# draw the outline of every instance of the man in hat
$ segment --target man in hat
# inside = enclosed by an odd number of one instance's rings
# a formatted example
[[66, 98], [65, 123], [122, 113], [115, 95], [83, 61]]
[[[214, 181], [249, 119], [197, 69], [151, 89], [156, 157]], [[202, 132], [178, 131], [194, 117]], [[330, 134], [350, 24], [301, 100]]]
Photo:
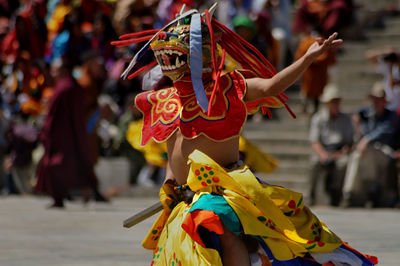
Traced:
[[397, 111], [398, 108], [400, 108], [400, 55], [398, 51], [392, 47], [383, 47], [385, 48], [380, 48], [368, 50], [366, 54], [367, 59], [376, 66], [376, 71], [383, 75], [383, 84], [384, 90], [386, 94], [386, 98], [388, 102], [386, 108], [393, 111]]
[[[325, 88], [321, 98], [326, 107], [317, 112], [312, 118], [310, 132], [310, 140], [312, 149], [315, 153], [312, 157], [312, 162], [311, 181], [312, 185], [311, 190], [311, 204], [322, 203], [322, 199], [319, 195], [324, 192], [328, 193], [330, 199], [329, 204], [336, 206], [340, 205], [342, 187], [345, 171], [347, 164], [348, 153], [353, 143], [353, 129], [350, 116], [341, 112], [340, 108], [341, 98], [338, 88], [335, 84], [328, 84]], [[321, 185], [324, 191], [321, 191]]]
[[387, 103], [383, 83], [378, 82], [373, 85], [371, 92], [367, 95], [372, 103], [372, 107], [362, 108], [353, 118], [356, 134], [359, 140], [356, 146], [356, 150], [351, 156], [343, 190], [350, 206], [363, 206], [368, 201], [372, 201], [373, 207], [393, 207], [398, 198], [398, 189], [397, 172], [395, 162], [394, 150], [396, 143], [395, 125], [396, 123], [396, 113], [385, 108]]

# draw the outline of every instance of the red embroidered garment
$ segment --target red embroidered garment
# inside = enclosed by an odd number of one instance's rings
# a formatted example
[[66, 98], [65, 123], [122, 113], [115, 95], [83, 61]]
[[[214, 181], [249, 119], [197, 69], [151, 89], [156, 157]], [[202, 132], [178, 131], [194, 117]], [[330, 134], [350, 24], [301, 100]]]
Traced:
[[[139, 94], [136, 98], [136, 105], [144, 116], [141, 145], [145, 145], [151, 138], [158, 142], [165, 141], [179, 128], [184, 137], [189, 138], [194, 138], [202, 134], [216, 141], [221, 141], [239, 135], [246, 119], [247, 113], [246, 106], [242, 99], [245, 93], [246, 88], [243, 76], [236, 72], [232, 72], [222, 76], [219, 82], [220, 89], [212, 103], [212, 111], [209, 117], [201, 108], [198, 104], [190, 82], [179, 81], [174, 83], [174, 87], [167, 88], [156, 91], [150, 91]], [[210, 98], [213, 87], [213, 82], [209, 82], [205, 87], [207, 97]]]

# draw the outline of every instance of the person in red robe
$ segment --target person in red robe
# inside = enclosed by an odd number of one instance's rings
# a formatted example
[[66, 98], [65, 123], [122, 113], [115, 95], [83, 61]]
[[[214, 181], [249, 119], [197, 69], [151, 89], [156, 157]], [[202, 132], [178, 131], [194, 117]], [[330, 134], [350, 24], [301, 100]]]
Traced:
[[36, 191], [40, 193], [50, 194], [54, 201], [52, 207], [64, 207], [63, 200], [69, 196], [69, 192], [73, 189], [82, 189], [85, 202], [90, 199], [91, 189], [96, 188], [98, 184], [97, 179], [94, 173], [94, 164], [91, 158], [88, 139], [86, 132], [86, 120], [84, 100], [84, 91], [72, 76], [70, 68], [65, 64], [61, 64], [55, 68], [56, 83], [54, 88], [54, 92], [49, 103], [49, 109], [40, 135], [40, 139], [44, 146], [45, 152], [38, 168]]

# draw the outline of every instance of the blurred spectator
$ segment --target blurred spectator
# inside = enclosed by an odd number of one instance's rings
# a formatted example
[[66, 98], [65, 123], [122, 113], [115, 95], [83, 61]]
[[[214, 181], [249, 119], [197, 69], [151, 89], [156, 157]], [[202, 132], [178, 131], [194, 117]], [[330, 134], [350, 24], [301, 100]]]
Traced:
[[252, 0], [230, 0], [230, 8], [228, 11], [232, 18], [236, 16], [244, 15], [245, 14], [249, 14], [251, 10]]
[[22, 194], [29, 194], [32, 192], [34, 173], [35, 171], [32, 159], [32, 152], [36, 147], [38, 139], [38, 130], [33, 126], [32, 121], [29, 121], [29, 114], [22, 112], [11, 121], [7, 134], [9, 157], [8, 174], [12, 176], [12, 181], [17, 193]]
[[340, 205], [344, 177], [348, 159], [348, 154], [352, 146], [354, 133], [351, 119], [349, 115], [342, 113], [340, 109], [341, 97], [338, 88], [333, 84], [328, 84], [324, 90], [321, 100], [327, 106], [313, 115], [311, 123], [310, 134], [311, 147], [315, 153], [312, 157], [311, 184], [311, 204], [323, 204], [328, 203], [323, 201], [324, 197], [318, 195], [329, 194], [329, 205], [336, 206]]
[[111, 0], [106, 1], [100, 0], [80, 0], [79, 8], [81, 11], [82, 15], [85, 20], [86, 21], [90, 22], [95, 20], [96, 15], [100, 13], [105, 15], [108, 17], [110, 17], [113, 10], [114, 4], [114, 2], [118, 2], [115, 0]]
[[33, 59], [43, 58], [44, 56], [45, 49], [47, 37], [46, 36], [47, 33], [44, 24], [43, 19], [38, 16], [33, 9], [32, 14], [29, 10], [16, 16], [15, 21], [14, 27], [7, 34], [4, 38], [1, 49], [2, 55], [2, 59], [8, 63], [13, 63], [18, 55], [23, 51], [29, 52], [29, 56]]
[[106, 15], [102, 13], [97, 13], [94, 17], [93, 28], [93, 32], [91, 38], [91, 45], [92, 49], [100, 55], [104, 60], [106, 64], [114, 62], [115, 56], [114, 52], [115, 46], [111, 46], [111, 41], [117, 40], [117, 35], [112, 25], [110, 18]]
[[279, 43], [274, 37], [271, 30], [271, 18], [268, 12], [267, 11], [263, 11], [263, 12], [258, 13], [256, 21], [257, 31], [257, 35], [258, 35], [262, 38], [266, 45], [266, 57], [271, 64], [276, 68], [278, 65], [280, 61], [280, 45]]
[[[4, 115], [2, 111], [2, 108], [0, 108], [0, 194], [2, 194], [6, 187], [6, 178], [4, 170], [4, 161], [6, 150], [7, 145], [6, 140], [6, 136], [5, 136], [7, 128], [8, 128], [8, 122]], [[2, 102], [1, 94], [0, 97], [0, 106]]]
[[382, 83], [378, 82], [373, 87], [369, 95], [371, 101], [373, 106], [368, 108], [361, 109], [354, 117], [355, 131], [358, 138], [356, 149], [351, 156], [346, 174], [343, 192], [350, 206], [363, 206], [370, 200], [374, 207], [393, 207], [398, 199], [398, 181], [395, 157], [396, 139], [395, 125], [397, 117], [396, 113], [387, 109], [386, 104], [385, 92]]
[[[60, 29], [62, 29], [66, 15], [68, 15], [72, 10], [72, 3], [71, 5], [72, 0], [50, 0], [48, 4], [52, 7], [49, 10], [48, 18], [47, 22], [48, 38], [51, 42], [56, 35], [57, 34], [63, 30]], [[55, 5], [52, 5], [55, 3], [53, 2], [59, 2]]]
[[156, 184], [162, 184], [165, 173], [168, 160], [167, 155], [167, 147], [166, 142], [158, 143], [152, 139], [145, 146], [141, 146], [140, 142], [141, 140], [141, 129], [143, 125], [143, 118], [129, 123], [128, 128], [126, 132], [126, 139], [135, 150], [142, 152], [145, 159], [145, 164], [141, 167], [136, 179], [138, 185], [150, 187]]
[[99, 98], [100, 117], [98, 127], [96, 132], [99, 138], [99, 142], [100, 154], [103, 156], [113, 156], [117, 153], [113, 148], [113, 140], [118, 133], [118, 128], [116, 124], [117, 116], [119, 111], [119, 107], [113, 100], [109, 95], [101, 94]]
[[72, 65], [77, 65], [82, 63], [80, 61], [82, 53], [83, 54], [91, 49], [91, 45], [90, 41], [87, 37], [82, 30], [81, 25], [83, 23], [83, 19], [78, 9], [73, 9], [69, 14], [65, 16], [62, 26], [59, 32], [55, 37], [52, 43], [51, 47], [51, 51], [50, 62], [59, 59], [68, 59]]
[[[307, 113], [309, 101], [313, 101], [313, 108], [312, 113], [317, 112], [319, 107], [319, 98], [323, 92], [324, 87], [327, 85], [329, 77], [328, 74], [328, 68], [336, 63], [335, 51], [328, 50], [316, 59], [304, 73], [301, 80], [301, 95], [303, 98], [303, 113]], [[301, 41], [298, 46], [295, 57], [297, 59], [304, 55], [308, 48], [314, 43], [316, 39], [317, 39], [323, 36], [315, 34], [311, 34], [305, 36]]]
[[[120, 34], [143, 31], [141, 30], [153, 29], [153, 23], [155, 23], [155, 13], [157, 10], [158, 1], [130, 0], [121, 0], [116, 3], [116, 5], [113, 17], [114, 25], [116, 25], [116, 31]], [[170, 1], [174, 3], [166, 6], [167, 13], [174, 18], [176, 17], [170, 11], [174, 6], [179, 4], [178, 1]], [[162, 21], [161, 24], [155, 28], [161, 27], [165, 25]]]
[[368, 50], [366, 55], [369, 60], [377, 66], [377, 72], [381, 73], [384, 77], [383, 83], [386, 96], [387, 102], [386, 108], [393, 111], [397, 111], [400, 106], [400, 55], [395, 49], [390, 47]]
[[267, 0], [264, 5], [264, 9], [270, 16], [270, 23], [271, 33], [274, 39], [278, 41], [279, 45], [279, 54], [278, 61], [275, 66], [278, 70], [282, 69], [288, 65], [293, 61], [293, 54], [291, 45], [292, 37], [291, 25], [292, 21], [291, 2], [290, 0]]
[[297, 11], [295, 17], [293, 31], [296, 33], [304, 32], [309, 34], [312, 28], [318, 27], [324, 36], [328, 36], [334, 32], [340, 32], [345, 27], [350, 25], [353, 21], [353, 14], [354, 8], [352, 0], [302, 0], [300, 8]]
[[21, 108], [22, 113], [32, 116], [32, 118], [36, 118], [40, 115], [44, 114], [47, 107], [47, 98], [49, 93], [51, 93], [52, 87], [51, 81], [49, 79], [49, 75], [47, 67], [42, 60], [31, 63], [30, 70], [27, 77], [24, 76], [24, 80], [26, 79], [27, 87], [26, 91], [22, 92], [19, 97], [20, 98]]
[[265, 56], [267, 55], [267, 46], [266, 42], [262, 39], [258, 33], [256, 24], [246, 15], [241, 15], [233, 18], [232, 23], [234, 29], [237, 34], [250, 43], [255, 47]]
[[86, 120], [87, 122], [86, 131], [88, 135], [89, 141], [90, 153], [92, 157], [92, 162], [96, 164], [99, 156], [99, 141], [97, 133], [101, 116], [101, 111], [98, 102], [98, 98], [101, 94], [106, 76], [106, 72], [103, 59], [94, 52], [88, 52], [82, 56], [82, 66], [79, 71], [80, 75], [78, 82], [84, 92]]
[[133, 185], [137, 184], [137, 178], [140, 171], [146, 164], [146, 161], [141, 151], [137, 150], [128, 142], [127, 137], [127, 132], [131, 122], [141, 119], [142, 115], [136, 107], [134, 103], [134, 95], [130, 95], [127, 99], [123, 114], [120, 117], [118, 121], [118, 134], [114, 138], [113, 143], [115, 151], [119, 149], [120, 155], [124, 156], [128, 159], [130, 163], [129, 176], [129, 184]]
[[136, 77], [132, 79], [121, 79], [120, 76], [123, 71], [127, 66], [129, 64], [130, 58], [127, 51], [124, 48], [126, 47], [117, 48], [117, 53], [121, 54], [108, 73], [108, 78], [106, 81], [104, 90], [106, 94], [110, 95], [113, 100], [120, 106], [124, 106], [127, 98], [129, 94], [133, 93], [137, 93], [141, 91], [141, 84], [140, 79]]
[[[396, 133], [395, 138], [397, 141], [396, 145], [395, 158], [397, 159], [397, 163], [398, 167], [397, 169], [399, 169], [400, 157], [400, 106], [397, 111], [397, 116], [396, 129]], [[399, 172], [398, 174], [400, 174]], [[399, 177], [400, 179], [400, 176]]]
[[88, 201], [91, 195], [91, 191], [97, 192], [98, 181], [94, 173], [92, 157], [90, 151], [86, 129], [86, 114], [83, 89], [77, 83], [72, 76], [72, 67], [66, 62], [62, 62], [58, 61], [53, 63], [52, 68], [56, 82], [53, 95], [50, 101], [49, 108], [42, 130], [40, 138], [44, 146], [45, 152], [38, 169], [38, 178], [36, 188], [38, 192], [50, 194], [54, 201], [52, 207], [56, 207], [60, 208], [64, 207], [64, 199], [70, 196], [71, 189], [82, 189], [83, 193], [83, 201]]
[[[257, 20], [259, 25], [263, 26], [262, 31], [266, 31], [262, 33], [258, 30], [257, 26], [249, 16], [245, 15], [240, 15], [233, 18], [232, 22], [235, 32], [239, 35], [244, 39], [253, 45], [262, 54], [270, 60], [272, 59], [271, 63], [273, 64], [278, 62], [279, 53], [278, 44], [272, 35], [267, 25], [269, 22], [269, 17], [265, 14], [260, 13]], [[263, 118], [266, 119], [269, 117], [261, 115], [261, 112], [251, 115], [253, 121], [260, 122]], [[271, 109], [273, 119], [277, 118], [275, 110]], [[253, 53], [250, 49], [249, 51]], [[256, 54], [253, 55], [257, 56]]]
[[30, 90], [30, 86], [29, 82], [31, 73], [31, 59], [29, 53], [26, 51], [22, 51], [18, 56], [13, 64], [8, 68], [7, 73], [8, 74], [3, 83], [2, 90], [3, 102], [4, 113], [7, 118], [11, 120], [17, 112], [18, 113], [21, 107], [21, 103], [27, 100], [27, 94]]

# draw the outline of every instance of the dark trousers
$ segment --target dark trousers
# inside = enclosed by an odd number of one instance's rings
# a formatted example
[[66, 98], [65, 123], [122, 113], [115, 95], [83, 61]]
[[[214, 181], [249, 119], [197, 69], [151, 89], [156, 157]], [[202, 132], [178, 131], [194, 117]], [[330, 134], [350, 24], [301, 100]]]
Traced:
[[333, 206], [339, 206], [342, 199], [342, 190], [347, 161], [347, 157], [343, 157], [335, 161], [331, 161], [323, 164], [318, 161], [313, 164], [311, 170], [311, 189], [310, 194], [311, 200], [311, 204], [329, 204]]

